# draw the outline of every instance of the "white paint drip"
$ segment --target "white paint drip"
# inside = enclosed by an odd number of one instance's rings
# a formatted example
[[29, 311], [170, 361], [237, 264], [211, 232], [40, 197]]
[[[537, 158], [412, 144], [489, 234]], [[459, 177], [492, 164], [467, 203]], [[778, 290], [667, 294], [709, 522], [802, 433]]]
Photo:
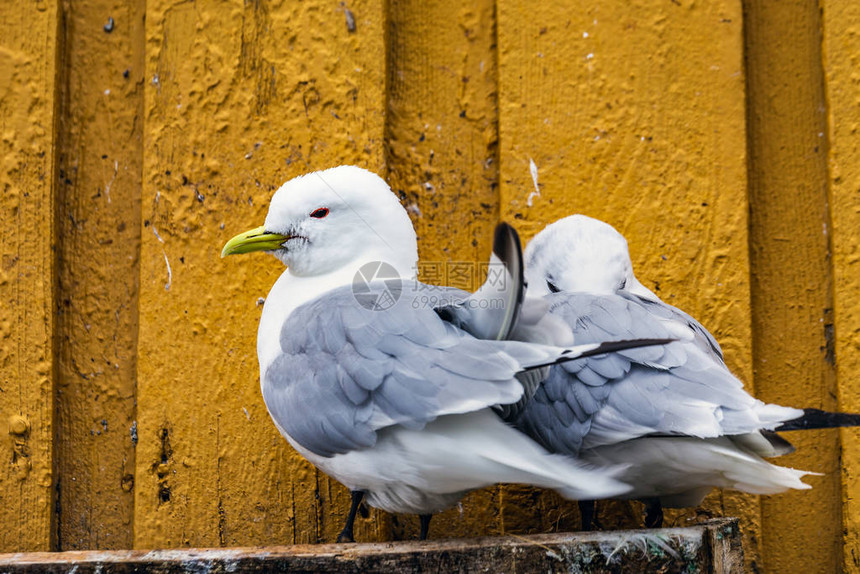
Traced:
[[540, 198], [540, 189], [538, 183], [538, 169], [535, 163], [531, 157], [529, 160], [529, 165], [531, 177], [533, 181], [534, 187], [534, 191], [530, 193], [527, 199], [527, 206], [532, 208], [534, 196]]
[[118, 162], [119, 161], [115, 160], [114, 165], [114, 171], [113, 176], [107, 184], [105, 188], [105, 193], [107, 198], [107, 202], [111, 204], [110, 191], [111, 187], [117, 176], [118, 172]]
[[[167, 273], [168, 277], [165, 286], [165, 290], [169, 290], [172, 282], [172, 272], [171, 268], [166, 252], [163, 247], [162, 250], [167, 269]], [[164, 244], [165, 242], [159, 234], [157, 230], [153, 224], [152, 229], [154, 234], [160, 243]]]
[[172, 282], [172, 272], [170, 264], [165, 250], [163, 248], [163, 254], [167, 269], [167, 281], [165, 285], [165, 290], [169, 290]]

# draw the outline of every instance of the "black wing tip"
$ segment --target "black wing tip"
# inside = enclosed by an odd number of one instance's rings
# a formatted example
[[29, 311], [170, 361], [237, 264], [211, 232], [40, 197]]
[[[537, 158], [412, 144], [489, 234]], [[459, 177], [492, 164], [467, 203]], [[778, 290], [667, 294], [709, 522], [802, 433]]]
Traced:
[[851, 413], [831, 412], [813, 408], [805, 408], [803, 415], [795, 419], [787, 421], [783, 423], [775, 429], [776, 431], [807, 430], [832, 428], [853, 427], [860, 426], [860, 414]]
[[518, 237], [518, 234], [513, 226], [506, 222], [502, 221], [497, 224], [495, 230], [495, 241], [498, 241], [502, 238], [506, 236], [511, 235]]
[[582, 356], [591, 356], [606, 353], [641, 347], [663, 345], [668, 344], [677, 340], [672, 338], [644, 338], [642, 339], [631, 339], [602, 342], [593, 350], [588, 352]]
[[505, 222], [499, 222], [495, 228], [493, 246], [493, 251], [497, 257], [507, 264], [511, 261], [511, 254], [515, 257], [515, 262], [522, 267], [522, 250], [521, 241], [518, 233], [514, 227]]
[[761, 430], [760, 433], [774, 449], [777, 456], [782, 456], [790, 454], [796, 451], [796, 447], [787, 440], [779, 435], [775, 431]]
[[[524, 370], [529, 370], [546, 367], [574, 360], [630, 349], [642, 347], [668, 344], [678, 340], [671, 338], [644, 338], [642, 339], [633, 339], [612, 341], [600, 343], [594, 349], [577, 354], [574, 356], [567, 356], [563, 355], [552, 361], [545, 363], [530, 366]], [[572, 349], [565, 352], [572, 353]]]
[[514, 283], [510, 290], [514, 296], [508, 302], [513, 307], [510, 311], [512, 318], [509, 325], [500, 338], [507, 339], [516, 326], [519, 318], [520, 308], [524, 300], [526, 289], [524, 271], [524, 260], [520, 238], [515, 228], [506, 222], [501, 222], [496, 225], [494, 236], [493, 251], [496, 256], [503, 264], [513, 279]]

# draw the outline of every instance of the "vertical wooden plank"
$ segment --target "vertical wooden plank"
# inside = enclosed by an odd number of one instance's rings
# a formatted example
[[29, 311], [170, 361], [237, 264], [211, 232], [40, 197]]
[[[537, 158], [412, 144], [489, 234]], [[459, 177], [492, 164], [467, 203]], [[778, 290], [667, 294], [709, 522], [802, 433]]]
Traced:
[[[860, 65], [860, 36], [857, 31], [860, 20], [860, 6], [855, 2], [841, 0], [822, 3], [823, 23], [823, 41], [828, 120], [830, 198], [832, 229], [830, 234], [834, 283], [834, 338], [840, 410], [860, 412], [860, 137], [857, 130], [860, 125], [860, 94], [857, 70]], [[860, 571], [860, 430], [849, 429], [842, 431], [843, 570], [847, 572]]]
[[[310, 170], [351, 162], [380, 171], [383, 165], [385, 55], [381, 0], [334, 2], [226, 1], [208, 4], [154, 0], [146, 5], [146, 76], [138, 382], [138, 437], [135, 489], [135, 546], [141, 548], [264, 544], [333, 541], [348, 507], [347, 490], [319, 474], [288, 447], [271, 423], [260, 394], [255, 343], [262, 298], [284, 267], [269, 256], [220, 261], [220, 247], [235, 233], [262, 224], [271, 194], [287, 179]], [[365, 540], [388, 536], [387, 518], [376, 512], [373, 521], [360, 521], [356, 536]]]
[[[488, 0], [466, 3], [450, 0], [431, 2], [413, 0], [388, 3], [388, 116], [386, 126], [388, 180], [412, 216], [418, 236], [421, 261], [419, 267], [421, 280], [473, 290], [483, 281], [481, 266], [489, 256], [494, 226], [498, 219], [497, 114], [494, 3]], [[468, 536], [495, 532], [494, 521], [497, 514], [495, 488], [467, 496], [462, 505], [433, 519], [432, 533], [446, 536]], [[417, 536], [417, 520], [413, 517], [395, 517], [395, 536], [407, 538]]]
[[53, 354], [55, 267], [54, 245], [55, 117], [60, 39], [58, 2], [42, 0], [34, 2], [0, 4], [0, 190], [0, 346], [0, 466], [0, 551], [30, 551], [51, 549], [53, 401], [54, 358]]
[[[559, 3], [499, 2], [500, 146], [501, 218], [514, 220], [527, 238], [558, 218], [578, 211], [608, 221], [627, 236], [638, 277], [662, 298], [700, 318], [722, 343], [730, 367], [752, 389], [746, 177], [745, 98], [741, 4], [734, 0], [703, 3], [690, 0], [579, 3], [575, 8]], [[714, 493], [703, 511], [742, 516], [750, 568], [761, 560], [755, 541], [760, 538], [759, 506], [756, 497]], [[640, 511], [626, 504], [604, 504], [601, 518], [605, 526], [630, 524]], [[676, 525], [685, 524], [693, 512], [673, 514]], [[547, 500], [543, 520], [547, 522], [553, 500]], [[530, 161], [537, 167], [537, 182], [531, 176]]]
[[[833, 346], [833, 289], [828, 226], [826, 119], [819, 8], [816, 4], [800, 1], [744, 2], [749, 121], [750, 249], [752, 278], [753, 356], [757, 396], [766, 401], [795, 406], [838, 409]], [[798, 448], [796, 453], [773, 462], [787, 466], [825, 473], [823, 477], [806, 477], [813, 491], [796, 491], [762, 499], [762, 534], [763, 564], [768, 572], [839, 572], [842, 560], [842, 529], [840, 491], [840, 450], [838, 430], [793, 432], [785, 436]], [[809, 540], [815, 540], [815, 553], [808, 552]]]
[[391, 185], [403, 198], [412, 216], [418, 234], [422, 261], [484, 261], [490, 252], [493, 230], [498, 217], [497, 168], [497, 141], [495, 23], [494, 4], [488, 0], [467, 4], [451, 1], [429, 3], [416, 1], [390, 3], [389, 25], [388, 117], [386, 134], [387, 164]]
[[60, 124], [58, 214], [59, 235], [58, 270], [58, 347], [57, 440], [58, 503], [56, 507], [59, 550], [132, 548], [134, 452], [133, 426], [135, 405], [137, 335], [137, 304], [140, 240], [140, 187], [142, 151], [143, 55], [143, 2], [97, 1], [66, 3], [65, 83]]

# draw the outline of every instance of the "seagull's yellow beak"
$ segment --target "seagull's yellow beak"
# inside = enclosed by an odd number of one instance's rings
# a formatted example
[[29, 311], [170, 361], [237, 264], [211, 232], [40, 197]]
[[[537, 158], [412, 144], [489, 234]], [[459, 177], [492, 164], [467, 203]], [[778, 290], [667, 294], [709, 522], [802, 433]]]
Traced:
[[237, 235], [228, 241], [224, 246], [221, 253], [221, 258], [234, 254], [242, 254], [257, 251], [269, 251], [279, 249], [285, 241], [289, 240], [292, 237], [279, 234], [266, 232], [264, 225]]

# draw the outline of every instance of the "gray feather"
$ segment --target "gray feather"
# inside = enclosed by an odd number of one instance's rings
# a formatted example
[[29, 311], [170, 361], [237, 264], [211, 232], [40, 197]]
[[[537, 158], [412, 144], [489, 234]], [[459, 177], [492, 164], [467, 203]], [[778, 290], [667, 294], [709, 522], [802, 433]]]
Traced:
[[512, 422], [547, 447], [557, 452], [576, 455], [582, 449], [652, 434], [711, 436], [757, 432], [761, 425], [753, 408], [757, 402], [743, 388], [743, 384], [725, 368], [719, 347], [711, 335], [694, 319], [673, 307], [623, 292], [612, 295], [561, 292], [547, 296], [552, 314], [563, 319], [573, 330], [576, 343], [580, 344], [622, 339], [662, 338], [682, 338], [669, 344], [622, 350], [613, 354], [579, 359], [552, 368], [551, 374]]
[[528, 358], [534, 353], [523, 343], [483, 341], [445, 324], [432, 308], [421, 307], [421, 289], [408, 289], [405, 281], [396, 306], [388, 311], [369, 311], [357, 304], [349, 287], [334, 290], [294, 311], [283, 326], [280, 339], [282, 352], [264, 373], [263, 394], [272, 416], [291, 437], [306, 449], [325, 457], [372, 446], [380, 429], [394, 425], [418, 428], [442, 415], [461, 413], [518, 401], [524, 392], [516, 376], [521, 367], [510, 351]]

